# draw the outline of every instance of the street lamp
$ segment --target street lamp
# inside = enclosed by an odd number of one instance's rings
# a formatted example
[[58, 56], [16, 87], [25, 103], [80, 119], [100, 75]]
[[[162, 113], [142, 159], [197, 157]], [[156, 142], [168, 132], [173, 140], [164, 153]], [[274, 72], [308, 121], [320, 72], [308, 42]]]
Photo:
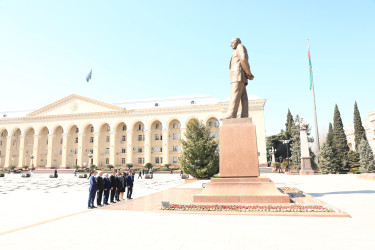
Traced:
[[272, 149], [269, 149], [268, 153], [269, 152], [271, 156], [271, 163], [274, 163], [275, 161], [275, 153], [277, 150], [272, 147]]
[[34, 155], [32, 154], [30, 155], [31, 161], [31, 170], [32, 170], [34, 166], [33, 163]]
[[92, 162], [93, 154], [90, 153], [88, 154], [90, 166], [93, 165]]
[[287, 148], [287, 158], [288, 162], [287, 169], [289, 172], [289, 156], [288, 145], [290, 141], [291, 140], [284, 140], [283, 143], [286, 144]]

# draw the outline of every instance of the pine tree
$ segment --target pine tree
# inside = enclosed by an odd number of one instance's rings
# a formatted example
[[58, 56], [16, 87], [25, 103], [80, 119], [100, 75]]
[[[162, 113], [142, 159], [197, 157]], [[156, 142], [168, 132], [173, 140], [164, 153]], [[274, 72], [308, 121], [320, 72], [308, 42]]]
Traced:
[[366, 133], [364, 127], [363, 127], [361, 118], [360, 113], [358, 109], [357, 102], [355, 102], [354, 107], [354, 118], [353, 116], [354, 124], [354, 130], [355, 144], [356, 150], [358, 153], [359, 146], [362, 139], [363, 139], [367, 140], [366, 135]]
[[[292, 139], [291, 148], [291, 156], [290, 158], [292, 162], [295, 169], [301, 169], [301, 160], [300, 137], [300, 132], [298, 127], [293, 122], [291, 129], [291, 141]], [[299, 123], [300, 119], [298, 115], [296, 117], [296, 121], [298, 121]]]
[[349, 149], [347, 142], [346, 136], [344, 130], [342, 121], [340, 113], [337, 105], [335, 105], [334, 115], [333, 134], [333, 149], [336, 155], [337, 162], [339, 162], [340, 169], [338, 170], [342, 170], [346, 167], [347, 163], [347, 160]]
[[369, 173], [374, 172], [375, 168], [375, 164], [374, 157], [372, 150], [367, 140], [363, 139], [362, 139], [359, 145], [360, 166], [360, 171], [363, 172]]
[[327, 141], [323, 143], [323, 144], [320, 151], [320, 163], [319, 167], [320, 167], [322, 173], [325, 174], [332, 173], [336, 173], [337, 169], [334, 163], [334, 157], [335, 157], [333, 152], [332, 149]]
[[360, 166], [360, 162], [359, 153], [355, 152], [357, 151], [350, 150], [348, 154], [348, 164], [350, 168], [358, 168]]
[[214, 137], [210, 135], [210, 128], [206, 127], [202, 122], [195, 119], [192, 119], [187, 125], [185, 136], [186, 136], [186, 141], [182, 139], [181, 141], [182, 145], [182, 151], [181, 156], [180, 163], [184, 172], [191, 175], [196, 178], [209, 178], [213, 176], [219, 172], [219, 158], [218, 145]]
[[286, 139], [289, 140], [291, 139], [292, 135], [292, 127], [294, 123], [293, 117], [289, 109], [288, 108], [287, 118], [287, 122], [285, 123], [286, 129]]

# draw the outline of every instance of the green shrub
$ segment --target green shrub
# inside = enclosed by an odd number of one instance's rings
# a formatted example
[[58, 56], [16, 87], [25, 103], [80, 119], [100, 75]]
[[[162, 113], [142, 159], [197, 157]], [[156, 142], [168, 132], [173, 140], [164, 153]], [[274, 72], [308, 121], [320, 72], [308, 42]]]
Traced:
[[358, 168], [351, 168], [350, 171], [351, 172], [354, 174], [358, 172]]
[[152, 168], [154, 166], [149, 162], [145, 164], [145, 168], [149, 169], [148, 170]]

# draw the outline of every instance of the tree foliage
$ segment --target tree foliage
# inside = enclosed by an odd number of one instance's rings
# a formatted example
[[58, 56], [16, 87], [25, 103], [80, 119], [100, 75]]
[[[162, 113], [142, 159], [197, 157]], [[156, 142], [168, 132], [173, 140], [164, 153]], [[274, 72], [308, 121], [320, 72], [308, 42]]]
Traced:
[[356, 151], [358, 152], [361, 141], [363, 139], [367, 140], [365, 130], [362, 124], [362, 122], [359, 110], [357, 104], [357, 102], [355, 102], [354, 107], [354, 118], [353, 116], [354, 124], [354, 131], [355, 143]]
[[323, 143], [323, 144], [320, 151], [320, 164], [319, 166], [323, 174], [334, 173], [338, 170], [334, 160], [335, 156], [331, 147], [327, 141]]
[[334, 144], [333, 139], [333, 128], [332, 123], [329, 123], [329, 128], [327, 136], [326, 141], [331, 148], [332, 148]]
[[[273, 148], [276, 149], [275, 156], [276, 160], [277, 159], [281, 156], [284, 158], [286, 158], [287, 153], [287, 149], [285, 144], [283, 144], [283, 140], [285, 139], [285, 133], [282, 129], [281, 132], [279, 134], [268, 136], [266, 138], [266, 143], [267, 153], [269, 153], [268, 150]], [[271, 157], [271, 155], [268, 156]]]
[[290, 109], [288, 109], [287, 118], [287, 122], [285, 124], [286, 128], [285, 133], [286, 136], [285, 136], [287, 140], [290, 140], [292, 136], [292, 127], [294, 123], [294, 120], [292, 115], [290, 111]]
[[146, 163], [144, 167], [145, 167], [149, 170], [153, 167], [152, 163], [148, 162], [149, 163]]
[[347, 164], [347, 160], [349, 149], [348, 144], [347, 146], [347, 141], [341, 117], [340, 112], [337, 105], [335, 105], [334, 115], [333, 134], [333, 149], [336, 155], [336, 159], [339, 164], [341, 171], [345, 168]]
[[194, 119], [187, 123], [186, 134], [185, 132], [186, 140], [181, 139], [182, 146], [182, 150], [180, 162], [182, 169], [185, 173], [189, 174], [196, 178], [209, 178], [213, 176], [219, 172], [219, 156], [218, 145], [213, 136], [210, 135], [210, 129], [207, 127], [200, 121]]
[[359, 153], [355, 152], [357, 151], [350, 150], [348, 154], [348, 166], [351, 168], [358, 168], [360, 166], [360, 162]]
[[363, 139], [362, 139], [359, 145], [360, 166], [360, 171], [363, 172], [369, 173], [374, 172], [375, 168], [375, 164], [374, 157], [372, 150], [367, 140]]
[[[291, 160], [295, 169], [301, 169], [301, 158], [300, 139], [300, 131], [298, 127], [297, 127], [294, 122], [292, 125], [291, 132], [292, 137], [291, 138], [292, 141], [291, 146]], [[296, 119], [295, 120], [296, 122], [300, 122], [300, 118], [299, 115], [296, 115]]]

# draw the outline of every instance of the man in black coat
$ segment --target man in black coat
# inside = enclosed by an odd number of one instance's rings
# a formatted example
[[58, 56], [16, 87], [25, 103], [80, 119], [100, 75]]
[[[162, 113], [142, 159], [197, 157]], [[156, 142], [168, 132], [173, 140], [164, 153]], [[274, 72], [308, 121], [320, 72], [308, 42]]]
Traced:
[[111, 188], [111, 186], [110, 181], [108, 177], [108, 173], [107, 172], [104, 176], [103, 180], [104, 182], [104, 202], [103, 200], [104, 205], [109, 205], [108, 201]]
[[102, 197], [104, 189], [104, 181], [102, 177], [103, 173], [104, 172], [99, 171], [98, 173], [97, 182], [98, 189], [97, 198], [97, 205], [99, 206], [103, 206], [102, 203]]
[[126, 178], [126, 184], [128, 189], [127, 190], [127, 198], [129, 199], [133, 199], [131, 198], [132, 194], [134, 180], [134, 176], [130, 173], [129, 173]]
[[115, 195], [116, 191], [116, 172], [117, 171], [113, 170], [112, 175], [110, 177], [111, 192], [110, 193], [110, 202], [113, 203], [117, 203], [114, 200]]
[[122, 188], [122, 185], [120, 177], [121, 178], [122, 178], [120, 173], [119, 171], [116, 175], [116, 191], [115, 198], [117, 202], [120, 201], [120, 192]]

